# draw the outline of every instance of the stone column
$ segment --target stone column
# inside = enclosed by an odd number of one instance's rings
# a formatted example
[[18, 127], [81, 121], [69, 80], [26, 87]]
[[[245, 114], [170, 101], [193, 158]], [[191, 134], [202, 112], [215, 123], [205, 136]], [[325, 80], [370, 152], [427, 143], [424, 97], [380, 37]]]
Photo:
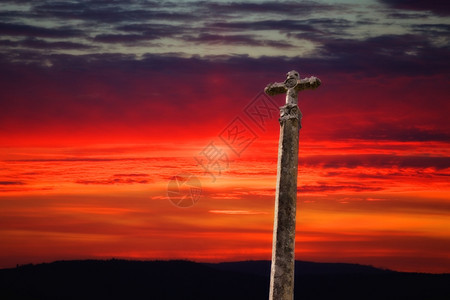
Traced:
[[287, 104], [280, 108], [280, 132], [278, 157], [277, 178], [275, 205], [274, 230], [272, 252], [272, 257], [270, 287], [270, 300], [293, 300], [294, 284], [295, 246], [296, 210], [297, 190], [298, 156], [299, 133], [301, 114], [297, 104]]

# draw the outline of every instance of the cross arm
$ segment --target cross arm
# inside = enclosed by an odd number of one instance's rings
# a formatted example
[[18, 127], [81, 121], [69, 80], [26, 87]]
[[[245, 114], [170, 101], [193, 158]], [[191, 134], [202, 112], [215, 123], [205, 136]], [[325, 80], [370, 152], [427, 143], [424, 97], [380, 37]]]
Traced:
[[321, 82], [319, 78], [312, 76], [310, 77], [299, 80], [297, 85], [295, 86], [295, 90], [300, 91], [308, 89], [314, 89], [318, 88], [321, 84]]
[[264, 90], [267, 95], [272, 96], [279, 94], [284, 94], [286, 93], [288, 89], [286, 87], [284, 83], [269, 83]]
[[[319, 78], [312, 76], [311, 77], [305, 78], [297, 81], [297, 85], [296, 83], [295, 88], [296, 91], [300, 91], [308, 89], [314, 89], [318, 88], [321, 84], [321, 82]], [[272, 96], [279, 94], [283, 94], [287, 93], [288, 89], [285, 82], [283, 83], [271, 83], [266, 86], [265, 90], [264, 90], [267, 95]]]

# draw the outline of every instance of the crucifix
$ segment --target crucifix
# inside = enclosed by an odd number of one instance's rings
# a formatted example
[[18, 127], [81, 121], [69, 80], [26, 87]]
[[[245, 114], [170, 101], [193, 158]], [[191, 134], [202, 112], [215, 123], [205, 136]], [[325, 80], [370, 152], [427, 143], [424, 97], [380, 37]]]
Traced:
[[274, 220], [272, 255], [270, 283], [270, 300], [292, 300], [294, 293], [295, 240], [297, 188], [299, 133], [301, 126], [301, 121], [302, 115], [298, 107], [298, 93], [303, 90], [310, 89], [314, 89], [320, 86], [321, 82], [318, 78], [312, 76], [301, 80], [298, 72], [294, 71], [287, 72], [287, 79], [282, 83], [271, 83], [265, 89], [265, 93], [271, 96], [279, 94], [286, 94], [286, 104], [280, 108], [280, 131], [278, 155], [277, 177]]

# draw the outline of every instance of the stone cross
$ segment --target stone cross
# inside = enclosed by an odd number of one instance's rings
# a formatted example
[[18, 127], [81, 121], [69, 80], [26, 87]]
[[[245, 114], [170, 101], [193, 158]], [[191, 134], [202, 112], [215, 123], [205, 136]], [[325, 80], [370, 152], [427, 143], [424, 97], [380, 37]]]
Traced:
[[278, 155], [277, 180], [276, 189], [274, 221], [272, 255], [270, 283], [270, 300], [292, 300], [294, 295], [295, 238], [296, 212], [297, 190], [298, 156], [300, 122], [302, 115], [298, 107], [298, 92], [307, 89], [314, 89], [320, 86], [321, 82], [318, 78], [314, 77], [305, 78], [300, 80], [299, 73], [295, 71], [291, 71], [287, 73], [287, 79], [282, 83], [271, 83], [265, 89], [265, 93], [271, 96], [279, 94], [286, 93], [286, 105], [280, 107], [280, 133]]

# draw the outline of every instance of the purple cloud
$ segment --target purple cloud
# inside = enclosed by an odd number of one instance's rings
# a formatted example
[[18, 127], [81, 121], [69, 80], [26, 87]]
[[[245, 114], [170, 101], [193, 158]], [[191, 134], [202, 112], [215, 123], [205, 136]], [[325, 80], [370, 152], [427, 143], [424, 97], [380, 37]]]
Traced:
[[377, 0], [380, 2], [390, 7], [403, 10], [424, 11], [430, 11], [437, 15], [446, 16], [450, 14], [450, 7], [446, 1], [436, 0], [429, 0], [425, 1], [421, 0]]
[[0, 23], [0, 35], [11, 36], [26, 36], [33, 37], [56, 38], [66, 38], [81, 37], [85, 35], [81, 30], [69, 28], [48, 28], [28, 25], [22, 24], [4, 23]]

